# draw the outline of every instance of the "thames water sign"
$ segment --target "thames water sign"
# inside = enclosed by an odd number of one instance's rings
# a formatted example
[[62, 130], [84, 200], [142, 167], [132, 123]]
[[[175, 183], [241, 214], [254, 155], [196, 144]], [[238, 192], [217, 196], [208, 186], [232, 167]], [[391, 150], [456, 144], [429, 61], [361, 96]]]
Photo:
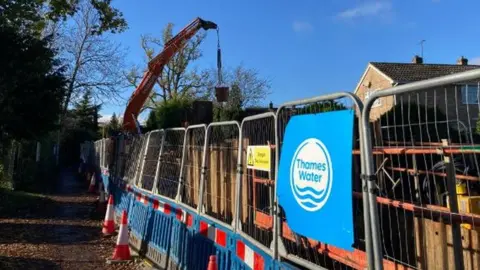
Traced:
[[349, 110], [316, 114], [300, 115], [291, 118], [286, 127], [281, 153], [279, 170], [277, 194], [279, 203], [285, 212], [289, 227], [295, 232], [307, 237], [348, 250], [352, 250], [353, 238], [352, 182], [352, 159], [354, 110]]

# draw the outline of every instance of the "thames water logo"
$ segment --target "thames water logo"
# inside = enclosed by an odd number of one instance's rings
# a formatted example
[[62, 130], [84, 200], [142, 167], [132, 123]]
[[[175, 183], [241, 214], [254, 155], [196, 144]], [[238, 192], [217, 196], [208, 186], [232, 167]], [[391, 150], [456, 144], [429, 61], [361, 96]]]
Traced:
[[319, 139], [311, 138], [303, 141], [297, 148], [291, 162], [290, 171], [290, 183], [293, 195], [300, 206], [307, 211], [313, 212], [319, 210], [324, 206], [328, 199], [332, 188], [332, 165], [329, 153], [324, 144]]

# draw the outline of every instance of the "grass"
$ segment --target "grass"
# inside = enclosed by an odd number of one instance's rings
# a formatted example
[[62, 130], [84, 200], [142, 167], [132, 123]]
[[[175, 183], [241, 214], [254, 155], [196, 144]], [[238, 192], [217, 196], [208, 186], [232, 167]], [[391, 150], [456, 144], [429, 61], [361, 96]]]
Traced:
[[19, 217], [26, 213], [30, 213], [50, 205], [53, 202], [43, 194], [26, 192], [22, 191], [14, 191], [8, 188], [0, 187], [0, 218], [11, 217]]

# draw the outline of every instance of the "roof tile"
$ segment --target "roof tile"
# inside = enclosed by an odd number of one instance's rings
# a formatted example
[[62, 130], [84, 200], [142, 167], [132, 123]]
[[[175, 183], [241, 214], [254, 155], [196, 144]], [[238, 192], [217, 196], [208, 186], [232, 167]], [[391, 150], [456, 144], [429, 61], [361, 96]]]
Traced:
[[462, 65], [440, 64], [425, 64], [403, 63], [372, 62], [370, 63], [394, 81], [400, 83], [404, 83], [418, 81], [452, 74], [475, 69], [480, 68], [480, 65]]

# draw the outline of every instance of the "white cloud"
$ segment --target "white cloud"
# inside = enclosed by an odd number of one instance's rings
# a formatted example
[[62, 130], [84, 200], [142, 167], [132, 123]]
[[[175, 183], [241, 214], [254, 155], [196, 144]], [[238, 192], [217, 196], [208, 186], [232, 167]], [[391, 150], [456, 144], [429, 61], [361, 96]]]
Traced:
[[337, 17], [341, 19], [346, 19], [346, 20], [359, 18], [364, 17], [368, 17], [383, 16], [392, 12], [392, 6], [390, 2], [384, 1], [375, 1], [373, 2], [367, 2], [355, 7], [347, 9], [337, 14]]
[[304, 21], [294, 21], [292, 25], [293, 30], [298, 33], [305, 32], [312, 32], [314, 29], [313, 25], [311, 23]]
[[472, 58], [469, 62], [469, 64], [474, 65], [480, 65], [480, 57], [474, 57], [476, 58]]
[[98, 122], [101, 123], [109, 123], [112, 116], [113, 115], [103, 115], [102, 117], [98, 119]]

